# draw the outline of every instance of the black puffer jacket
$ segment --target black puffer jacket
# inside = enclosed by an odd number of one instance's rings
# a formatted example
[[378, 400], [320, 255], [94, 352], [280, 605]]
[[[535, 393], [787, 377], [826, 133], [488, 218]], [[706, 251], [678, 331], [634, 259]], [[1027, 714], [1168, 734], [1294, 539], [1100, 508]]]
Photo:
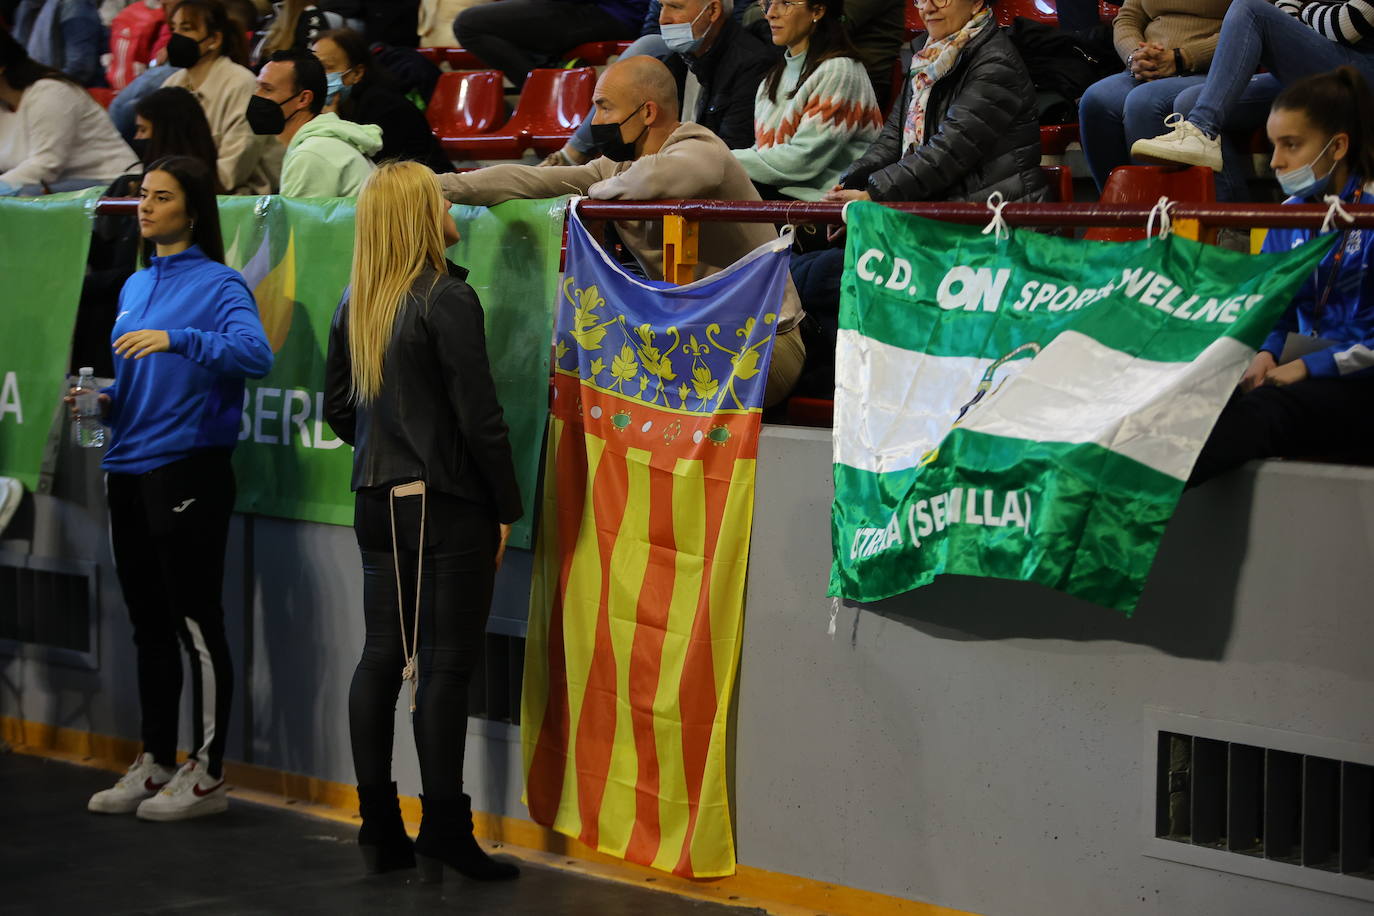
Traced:
[[485, 342], [483, 312], [475, 291], [465, 282], [466, 270], [450, 264], [448, 277], [427, 268], [420, 273], [397, 316], [383, 365], [386, 369], [377, 399], [368, 405], [353, 402], [347, 299], [338, 307], [331, 326], [326, 364], [325, 419], [340, 438], [354, 447], [352, 486], [354, 490], [420, 479], [433, 489], [491, 508], [502, 523], [514, 523], [523, 511], [506, 425], [491, 374]]
[[[742, 28], [733, 18], [728, 18], [711, 49], [700, 58], [674, 54], [666, 62], [678, 85], [679, 102], [683, 99], [687, 74], [689, 67], [701, 84], [699, 116], [694, 119], [718, 136], [731, 148], [748, 148], [754, 144], [754, 106], [756, 91], [763, 77], [781, 55], [781, 50], [765, 44], [751, 32]], [[690, 120], [690, 113], [683, 112], [683, 120]]]
[[843, 187], [867, 191], [875, 201], [985, 201], [992, 192], [1000, 191], [1008, 202], [1035, 202], [1047, 199], [1048, 186], [1039, 167], [1041, 152], [1034, 86], [1017, 50], [992, 20], [964, 48], [953, 70], [932, 87], [926, 115], [926, 142], [907, 156], [902, 155], [903, 128], [912, 92], [909, 78], [878, 139], [840, 180]]

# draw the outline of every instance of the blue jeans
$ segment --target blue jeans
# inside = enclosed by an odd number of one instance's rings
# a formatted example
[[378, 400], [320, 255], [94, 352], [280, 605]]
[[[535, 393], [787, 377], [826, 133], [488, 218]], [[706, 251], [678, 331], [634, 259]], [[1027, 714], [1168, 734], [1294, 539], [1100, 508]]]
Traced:
[[[1220, 126], [1220, 134], [1224, 168], [1216, 177], [1217, 200], [1237, 202], [1249, 200], [1247, 180], [1251, 138], [1255, 131], [1264, 128], [1273, 100], [1280, 90], [1278, 81], [1273, 74], [1256, 74], [1249, 79], [1240, 96], [1230, 107], [1228, 114]], [[1205, 87], [1201, 85], [1183, 90], [1174, 101], [1174, 111], [1186, 118], [1190, 115]]]
[[1140, 82], [1127, 71], [1102, 79], [1089, 87], [1081, 99], [1079, 116], [1082, 148], [1100, 193], [1112, 169], [1130, 162], [1129, 150], [1135, 141], [1156, 136], [1164, 130], [1163, 122], [1175, 109], [1175, 99], [1183, 91], [1203, 83], [1204, 76], [1174, 77]]
[[[624, 59], [635, 56], [652, 56], [664, 61], [673, 54], [658, 33], [643, 35], [635, 40], [618, 59]], [[594, 145], [591, 138], [591, 125], [594, 109], [588, 112], [568, 143], [572, 148], [585, 155], [592, 155]]]
[[1374, 53], [1350, 48], [1333, 42], [1265, 0], [1233, 0], [1225, 15], [1217, 48], [1202, 93], [1186, 119], [1210, 136], [1216, 137], [1223, 131], [1232, 111], [1247, 90], [1251, 77], [1262, 64], [1276, 77], [1278, 84], [1285, 87], [1304, 77], [1348, 65], [1356, 67], [1367, 80], [1374, 81]]
[[151, 67], [138, 76], [121, 91], [110, 104], [109, 114], [117, 129], [127, 142], [133, 139], [136, 130], [135, 111], [138, 102], [148, 95], [160, 88], [177, 68], [164, 64]]

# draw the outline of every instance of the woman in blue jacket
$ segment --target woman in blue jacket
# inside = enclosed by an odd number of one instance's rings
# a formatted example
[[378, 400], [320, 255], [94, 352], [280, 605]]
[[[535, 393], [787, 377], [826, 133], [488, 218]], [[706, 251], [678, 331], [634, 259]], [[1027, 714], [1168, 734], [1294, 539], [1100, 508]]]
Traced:
[[[1374, 447], [1374, 434], [1367, 418], [1374, 407], [1374, 236], [1369, 230], [1339, 228], [1338, 242], [1304, 285], [1243, 376], [1238, 391], [1222, 413], [1198, 459], [1189, 481], [1192, 486], [1252, 459], [1269, 457], [1338, 456]], [[1359, 71], [1348, 66], [1297, 81], [1276, 99], [1267, 124], [1268, 135], [1275, 148], [1271, 163], [1290, 204], [1319, 203], [1335, 194], [1346, 204], [1374, 203], [1374, 97]], [[1264, 251], [1285, 252], [1313, 238], [1312, 230], [1273, 230], [1267, 234]]]
[[[221, 767], [230, 714], [232, 667], [224, 629], [221, 593], [228, 526], [236, 495], [230, 456], [238, 437], [246, 377], [262, 377], [272, 368], [273, 356], [253, 298], [240, 274], [225, 265], [212, 166], [191, 157], [171, 156], [150, 164], [140, 187], [139, 223], [149, 267], [132, 275], [122, 289], [112, 335], [116, 383], [101, 394], [112, 438], [105, 459], [112, 545], [119, 579], [133, 626], [142, 719], [143, 752], [114, 787], [92, 795], [87, 808], [98, 813], [133, 813], [146, 820], [178, 820], [222, 812], [228, 807]], [[192, 755], [179, 769], [175, 761], [182, 675], [180, 641], [189, 653], [193, 698]]]

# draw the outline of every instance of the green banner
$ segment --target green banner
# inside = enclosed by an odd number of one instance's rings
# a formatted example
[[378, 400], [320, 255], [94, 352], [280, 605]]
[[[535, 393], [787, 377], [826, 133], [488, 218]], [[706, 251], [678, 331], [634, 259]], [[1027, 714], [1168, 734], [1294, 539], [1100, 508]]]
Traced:
[[[323, 380], [330, 322], [349, 279], [355, 213], [351, 200], [301, 200], [270, 198], [221, 198], [221, 216], [228, 264], [242, 271], [255, 297], [277, 361], [268, 377], [249, 381], [235, 463], [239, 484], [239, 511], [334, 524], [352, 524], [351, 453], [332, 433], [323, 419]], [[457, 207], [453, 210], [462, 238], [448, 256], [465, 267], [485, 310], [490, 360], [511, 436], [527, 513], [512, 533], [512, 544], [528, 548], [548, 397], [549, 354], [564, 209], [563, 201], [512, 201], [493, 209]]]
[[832, 594], [855, 600], [877, 600], [927, 584], [940, 574], [963, 574], [1033, 581], [1130, 613], [1138, 601], [1162, 534], [1207, 435], [1250, 360], [1301, 283], [1330, 248], [1331, 236], [1286, 253], [1249, 256], [1175, 237], [1121, 244], [1074, 241], [1019, 230], [1003, 241], [970, 228], [933, 223], [868, 203], [850, 207], [836, 362]]
[[73, 333], [91, 235], [92, 208], [100, 188], [33, 199], [0, 198], [0, 276], [4, 279], [0, 298], [0, 475], [15, 477], [31, 490], [37, 489], [46, 442], [60, 398], [64, 394]]

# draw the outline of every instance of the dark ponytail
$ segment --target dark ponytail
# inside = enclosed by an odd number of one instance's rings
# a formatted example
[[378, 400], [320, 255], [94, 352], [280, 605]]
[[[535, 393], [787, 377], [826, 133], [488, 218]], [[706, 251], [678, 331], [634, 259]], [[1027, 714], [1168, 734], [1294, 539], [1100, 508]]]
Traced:
[[1374, 180], [1374, 98], [1368, 84], [1358, 70], [1351, 66], [1343, 66], [1331, 71], [1307, 77], [1292, 84], [1276, 98], [1272, 109], [1302, 111], [1312, 123], [1328, 134], [1346, 133], [1349, 138], [1350, 149], [1346, 161], [1351, 171], [1363, 183]]
[[[807, 0], [807, 8], [812, 11], [823, 9], [823, 15], [816, 24], [810, 37], [802, 70], [797, 85], [787, 94], [789, 99], [795, 96], [797, 90], [825, 60], [836, 57], [849, 57], [858, 59], [858, 53], [849, 36], [845, 25], [843, 0]], [[780, 57], [764, 77], [766, 93], [770, 102], [776, 104], [778, 90], [786, 65], [784, 58]]]

